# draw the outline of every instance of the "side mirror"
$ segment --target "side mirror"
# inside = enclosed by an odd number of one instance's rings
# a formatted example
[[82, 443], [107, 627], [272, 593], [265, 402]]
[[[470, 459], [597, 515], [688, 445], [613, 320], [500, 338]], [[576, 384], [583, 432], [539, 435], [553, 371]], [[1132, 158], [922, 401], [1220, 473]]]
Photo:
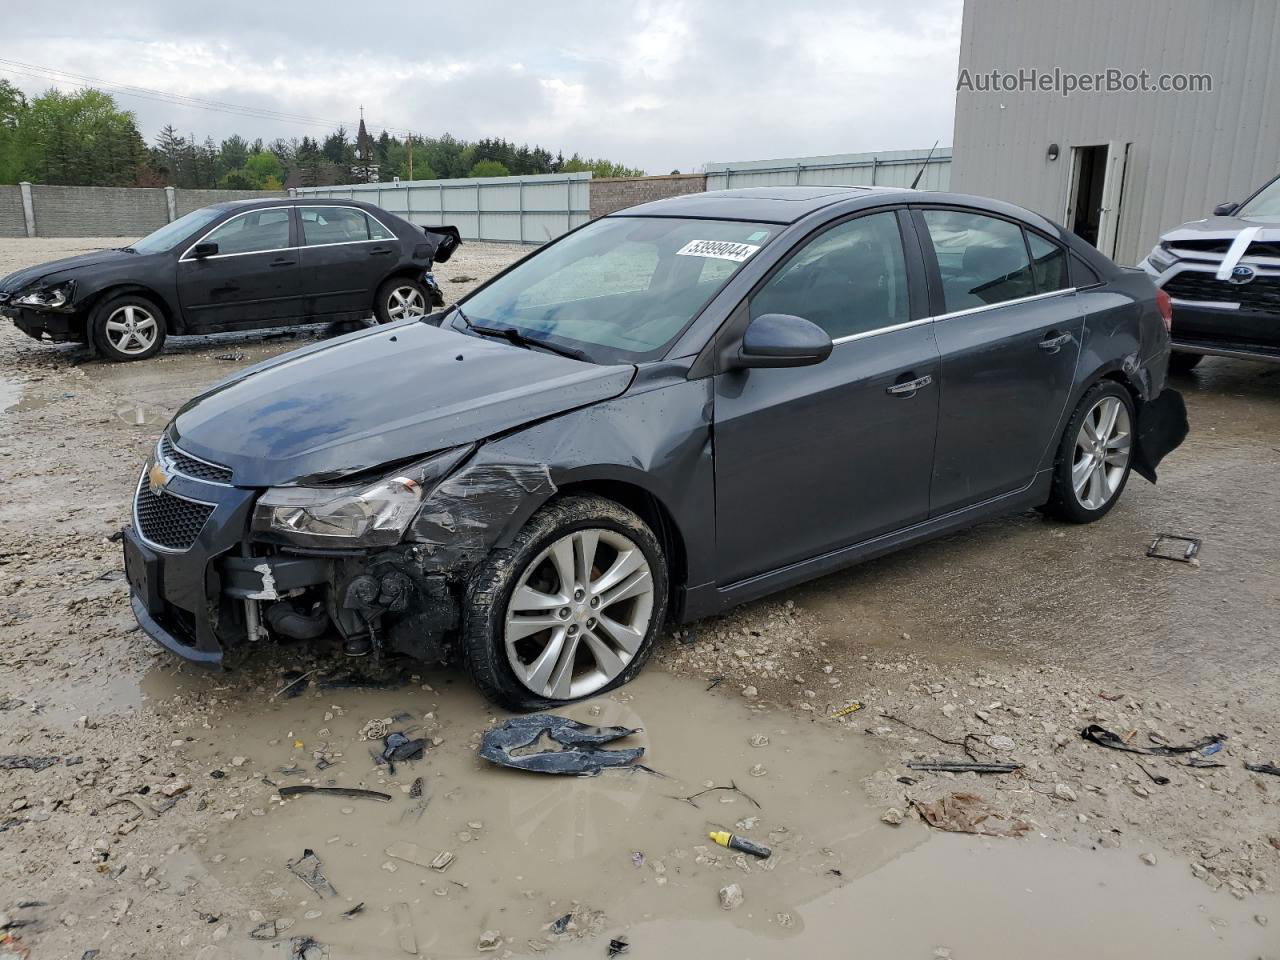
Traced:
[[195, 245], [192, 251], [193, 258], [203, 258], [217, 255], [219, 251], [219, 244], [212, 242], [203, 242]]
[[1234, 214], [1238, 206], [1235, 202], [1225, 202], [1214, 207], [1213, 212], [1214, 216], [1228, 217]]
[[753, 319], [744, 333], [734, 366], [742, 368], [772, 368], [806, 366], [820, 363], [832, 353], [833, 343], [829, 335], [815, 324], [798, 316], [782, 314], [764, 314]]

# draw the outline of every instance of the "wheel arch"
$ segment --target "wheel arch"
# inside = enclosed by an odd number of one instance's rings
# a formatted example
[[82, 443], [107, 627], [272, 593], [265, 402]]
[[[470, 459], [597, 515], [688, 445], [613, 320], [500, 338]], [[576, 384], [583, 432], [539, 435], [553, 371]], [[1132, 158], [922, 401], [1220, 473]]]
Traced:
[[175, 303], [153, 286], [135, 281], [120, 281], [105, 286], [100, 290], [96, 291], [83, 301], [82, 311], [87, 325], [91, 314], [105, 300], [115, 296], [132, 293], [154, 301], [165, 313], [164, 318], [170, 333], [177, 334], [183, 332], [185, 325]]
[[378, 304], [379, 294], [384, 286], [390, 281], [397, 279], [409, 279], [418, 281], [425, 269], [422, 265], [400, 264], [387, 272], [373, 288], [370, 304], [371, 308], [376, 312]]

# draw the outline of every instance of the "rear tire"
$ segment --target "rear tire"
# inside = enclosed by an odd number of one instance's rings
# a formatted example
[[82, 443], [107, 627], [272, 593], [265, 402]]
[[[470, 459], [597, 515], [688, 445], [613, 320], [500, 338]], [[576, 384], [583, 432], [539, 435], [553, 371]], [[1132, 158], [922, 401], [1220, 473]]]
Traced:
[[1204, 358], [1204, 354], [1181, 352], [1171, 353], [1168, 366], [1170, 373], [1176, 375], [1188, 375]]
[[423, 317], [432, 312], [430, 291], [421, 281], [405, 277], [392, 277], [380, 286], [375, 299], [375, 316], [380, 325], [406, 319]]
[[1053, 471], [1051, 494], [1044, 508], [1044, 513], [1066, 522], [1089, 523], [1099, 519], [1113, 508], [1123, 491], [1131, 471], [1137, 422], [1132, 397], [1125, 387], [1115, 381], [1105, 380], [1093, 386], [1084, 394], [1063, 433]]
[[604, 693], [631, 681], [650, 656], [667, 610], [668, 574], [663, 550], [650, 528], [637, 515], [614, 502], [597, 496], [567, 496], [539, 509], [508, 547], [493, 550], [473, 576], [464, 601], [463, 654], [468, 671], [485, 698], [511, 710], [540, 710]]
[[94, 308], [89, 318], [89, 335], [97, 349], [107, 359], [118, 362], [138, 361], [152, 357], [162, 349], [167, 333], [167, 323], [163, 311], [152, 301], [136, 294], [129, 293], [107, 298]]

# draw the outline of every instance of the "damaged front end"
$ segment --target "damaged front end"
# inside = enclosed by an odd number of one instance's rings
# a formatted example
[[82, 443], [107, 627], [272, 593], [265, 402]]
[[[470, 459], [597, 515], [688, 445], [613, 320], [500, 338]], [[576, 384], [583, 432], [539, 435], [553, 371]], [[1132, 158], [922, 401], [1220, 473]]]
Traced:
[[166, 432], [139, 478], [132, 525], [124, 531], [125, 562], [133, 609], [144, 631], [168, 649], [190, 660], [217, 665], [227, 652], [265, 641], [337, 642], [348, 655], [397, 653], [425, 661], [449, 660], [470, 570], [505, 535], [556, 490], [546, 465], [490, 462], [482, 445], [468, 444], [413, 461], [339, 477], [311, 477], [296, 485], [257, 490], [234, 487], [230, 470], [183, 453]]

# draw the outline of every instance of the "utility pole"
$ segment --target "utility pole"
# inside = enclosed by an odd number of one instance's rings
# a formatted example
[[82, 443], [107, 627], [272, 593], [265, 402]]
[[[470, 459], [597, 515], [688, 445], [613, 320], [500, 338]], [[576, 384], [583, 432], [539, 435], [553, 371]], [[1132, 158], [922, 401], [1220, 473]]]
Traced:
[[413, 135], [411, 130], [408, 135], [408, 180], [413, 181]]

